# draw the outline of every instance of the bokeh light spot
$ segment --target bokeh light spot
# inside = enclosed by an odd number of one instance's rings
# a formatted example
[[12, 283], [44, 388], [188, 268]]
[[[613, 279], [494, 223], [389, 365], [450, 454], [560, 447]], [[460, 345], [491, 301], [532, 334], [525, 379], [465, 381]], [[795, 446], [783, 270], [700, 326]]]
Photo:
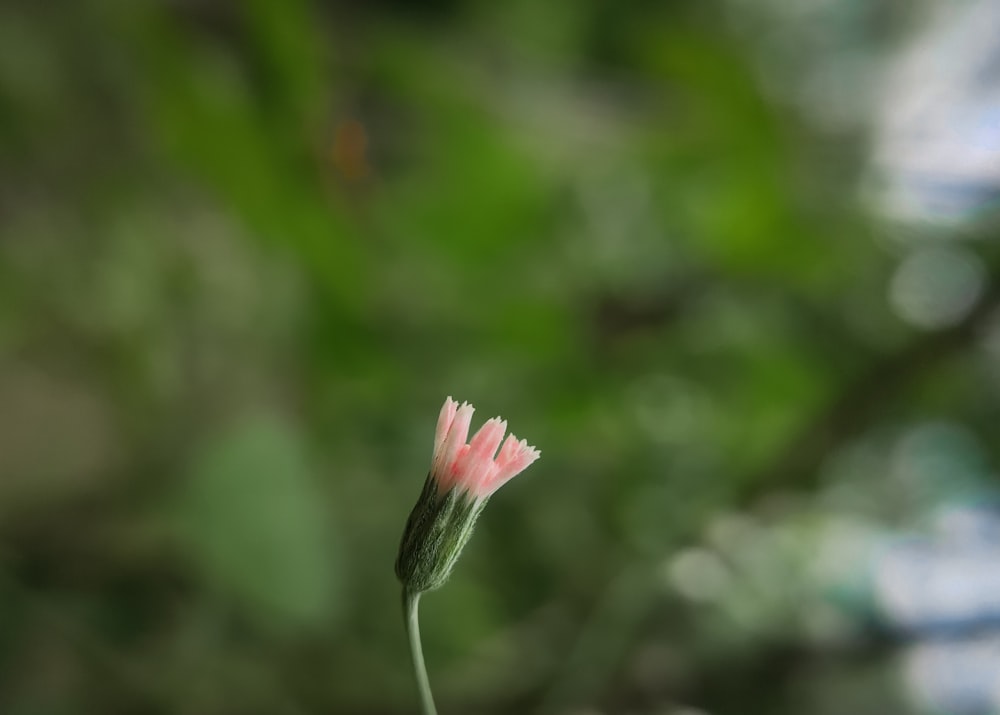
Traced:
[[981, 260], [969, 251], [959, 248], [940, 248], [917, 249], [903, 260], [892, 279], [889, 291], [889, 300], [896, 313], [909, 324], [924, 329], [940, 329], [956, 323], [966, 315], [983, 291], [986, 280], [986, 272]]

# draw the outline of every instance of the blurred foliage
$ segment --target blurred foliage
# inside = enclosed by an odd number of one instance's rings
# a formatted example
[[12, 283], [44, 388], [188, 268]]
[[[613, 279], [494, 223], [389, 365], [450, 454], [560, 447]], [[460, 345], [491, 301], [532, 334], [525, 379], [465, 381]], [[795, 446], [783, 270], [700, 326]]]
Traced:
[[[882, 713], [903, 707], [881, 641], [811, 642], [805, 633], [849, 631], [828, 608], [797, 615], [823, 518], [843, 512], [891, 522], [901, 518], [883, 468], [900, 434], [921, 419], [957, 420], [987, 445], [983, 459], [996, 460], [997, 374], [981, 344], [995, 290], [956, 324], [931, 332], [912, 330], [894, 314], [885, 292], [900, 251], [857, 198], [866, 153], [863, 126], [818, 122], [794, 88], [830, 48], [883, 49], [906, 18], [906, 4], [823, 3], [836, 22], [788, 17], [776, 4], [578, 1], [320, 3], [303, 0], [90, 0], [78, 2], [11, 0], [0, 6], [0, 712], [16, 715], [96, 713], [406, 713], [416, 708], [392, 568], [398, 536], [426, 472], [436, 411], [447, 394], [503, 416], [545, 456], [492, 502], [450, 585], [424, 600], [425, 649], [443, 712], [636, 713]], [[810, 58], [808, 36], [817, 30], [828, 42]]]

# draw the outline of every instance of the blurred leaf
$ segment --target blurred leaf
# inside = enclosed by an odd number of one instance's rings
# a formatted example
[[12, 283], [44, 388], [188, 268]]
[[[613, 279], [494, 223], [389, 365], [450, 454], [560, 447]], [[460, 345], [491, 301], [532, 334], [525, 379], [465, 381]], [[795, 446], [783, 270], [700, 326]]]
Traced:
[[322, 494], [309, 465], [299, 436], [287, 426], [268, 418], [244, 421], [209, 444], [196, 462], [181, 502], [181, 526], [190, 554], [206, 582], [263, 623], [278, 626], [317, 626], [331, 618], [336, 607], [339, 554]]
[[[273, 5], [256, 2], [250, 17], [259, 42], [260, 60], [274, 75], [257, 76], [254, 71], [256, 57], [245, 58], [236, 46], [192, 38], [168, 18], [152, 16], [135, 41], [146, 71], [155, 79], [141, 88], [140, 104], [166, 158], [188, 169], [245, 222], [251, 234], [264, 242], [285, 247], [318, 279], [320, 287], [346, 305], [356, 306], [365, 293], [365, 254], [357, 241], [348, 240], [348, 228], [323, 179], [312, 117], [325, 95], [316, 89], [323, 85], [314, 65], [308, 77], [301, 77], [302, 86], [290, 87], [280, 81], [298, 59], [282, 54], [289, 50], [289, 35], [306, 18], [285, 18], [293, 24], [270, 27], [265, 9]], [[275, 98], [268, 94], [274, 84], [287, 94]]]
[[266, 0], [253, 0], [245, 4], [245, 11], [250, 33], [256, 41], [258, 50], [266, 66], [264, 80], [267, 84], [269, 98], [277, 99], [271, 104], [288, 111], [290, 122], [288, 138], [298, 138], [305, 125], [318, 119], [328, 92], [328, 79], [324, 76], [327, 69], [324, 54], [325, 42], [315, 15], [318, 9], [304, 0], [286, 0], [279, 4]]

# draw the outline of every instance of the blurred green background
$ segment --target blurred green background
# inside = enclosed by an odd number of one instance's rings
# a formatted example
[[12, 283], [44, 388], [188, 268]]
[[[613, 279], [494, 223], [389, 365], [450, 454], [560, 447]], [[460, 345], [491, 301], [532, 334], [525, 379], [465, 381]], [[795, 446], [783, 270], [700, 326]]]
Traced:
[[[973, 265], [981, 291], [928, 328], [907, 323], [890, 296], [905, 231], [880, 219], [865, 194], [870, 140], [863, 97], [869, 64], [896, 46], [913, 20], [910, 3], [816, 2], [793, 10], [780, 3], [575, 0], [321, 2], [304, 0], [7, 0], [0, 12], [0, 713], [413, 714], [417, 707], [392, 568], [399, 537], [427, 470], [436, 413], [448, 394], [479, 407], [474, 423], [501, 413], [544, 457], [494, 498], [449, 585], [423, 599], [425, 653], [442, 712], [650, 715], [916, 712], [899, 673], [897, 644], [878, 627], [863, 553], [869, 536], [919, 520], [944, 492], [988, 490], [997, 456], [997, 337], [989, 331], [997, 298], [987, 243]], [[931, 450], [948, 479], [893, 478], [915, 440]]]

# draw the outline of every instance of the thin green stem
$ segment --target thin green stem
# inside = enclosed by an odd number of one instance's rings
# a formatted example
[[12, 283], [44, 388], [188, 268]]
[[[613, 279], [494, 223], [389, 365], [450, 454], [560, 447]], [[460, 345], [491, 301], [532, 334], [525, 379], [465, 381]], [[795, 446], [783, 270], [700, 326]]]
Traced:
[[403, 612], [410, 648], [412, 661], [417, 682], [422, 708], [424, 715], [437, 715], [428, 678], [423, 656], [419, 628], [418, 605], [420, 594], [410, 592], [404, 588], [403, 595]]

